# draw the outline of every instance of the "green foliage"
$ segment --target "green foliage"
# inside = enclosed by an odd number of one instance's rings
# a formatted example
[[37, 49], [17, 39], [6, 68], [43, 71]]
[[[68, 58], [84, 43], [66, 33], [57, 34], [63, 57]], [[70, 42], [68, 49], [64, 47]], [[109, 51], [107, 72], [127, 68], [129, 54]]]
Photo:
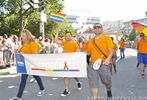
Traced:
[[14, 15], [10, 15], [12, 16], [7, 17], [1, 22], [2, 24], [0, 26], [0, 31], [1, 35], [6, 34], [11, 34], [9, 33], [16, 34], [18, 35], [19, 29], [18, 28], [19, 22], [16, 20], [18, 20], [18, 16]]
[[67, 31], [71, 33], [73, 35], [75, 35], [75, 31], [73, 27], [70, 25], [69, 26], [66, 20], [64, 21], [66, 22], [61, 23], [61, 30], [59, 34], [60, 37], [64, 36]]
[[40, 28], [39, 27], [40, 23], [39, 16], [39, 12], [35, 12], [31, 14], [26, 20], [26, 28], [30, 30], [33, 35], [37, 37], [40, 36], [39, 30]]
[[[6, 34], [10, 34], [11, 33], [19, 35], [21, 30], [23, 26], [24, 27], [28, 29], [32, 32], [32, 34], [36, 36], [36, 37], [41, 36], [40, 31], [40, 16], [39, 9], [33, 9], [31, 8], [27, 9], [23, 9], [22, 5], [30, 0], [1, 0], [0, 5], [0, 33], [1, 33], [0, 35]], [[60, 33], [59, 31], [59, 36], [63, 36], [68, 29], [74, 36], [75, 33], [73, 28], [71, 27], [73, 26], [68, 26], [66, 21], [62, 23], [58, 23], [48, 20], [46, 24], [45, 22], [45, 35], [50, 38], [53, 38], [55, 36], [57, 28], [61, 28]], [[54, 11], [61, 12], [64, 6], [63, 5], [60, 1], [61, 0], [44, 0], [45, 8], [45, 12], [49, 18], [49, 16], [51, 11]]]
[[132, 30], [129, 36], [128, 40], [132, 41], [135, 40], [136, 37], [138, 33], [135, 29], [132, 29]]
[[60, 28], [59, 35], [59, 37], [63, 37], [67, 31], [71, 32], [72, 35], [75, 35], [75, 31], [73, 27], [70, 25], [68, 25], [67, 21], [66, 21], [62, 23], [50, 22], [48, 23], [46, 27], [48, 29], [44, 29], [46, 30], [46, 34], [48, 38], [53, 39], [54, 38], [56, 34], [56, 30], [59, 28]]

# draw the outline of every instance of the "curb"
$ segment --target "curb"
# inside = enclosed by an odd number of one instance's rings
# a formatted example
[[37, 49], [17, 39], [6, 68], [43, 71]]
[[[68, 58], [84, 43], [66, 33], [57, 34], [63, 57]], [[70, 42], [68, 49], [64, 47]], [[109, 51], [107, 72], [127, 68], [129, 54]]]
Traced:
[[14, 75], [12, 74], [17, 74], [16, 69], [12, 67], [4, 69], [0, 69], [0, 75], [12, 75], [10, 74]]
[[0, 72], [0, 75], [10, 75], [10, 72]]

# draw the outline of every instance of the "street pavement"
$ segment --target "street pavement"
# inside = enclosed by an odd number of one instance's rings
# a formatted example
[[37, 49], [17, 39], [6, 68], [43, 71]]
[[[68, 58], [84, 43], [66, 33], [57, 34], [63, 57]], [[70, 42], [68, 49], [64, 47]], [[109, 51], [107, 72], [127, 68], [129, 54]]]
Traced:
[[[136, 56], [136, 50], [132, 49], [126, 49], [125, 54], [126, 52], [126, 56], [125, 59], [119, 59], [118, 57], [117, 64], [117, 73], [114, 73], [113, 71], [112, 78], [112, 92], [114, 97], [127, 98], [131, 98], [129, 99], [117, 99], [120, 100], [147, 100], [147, 73], [145, 73], [145, 75], [144, 79], [139, 76], [139, 68], [136, 68], [137, 61]], [[42, 77], [43, 82], [46, 89], [46, 93], [43, 96], [39, 97], [36, 96], [39, 91], [38, 85], [35, 83], [30, 83], [29, 81], [32, 77], [31, 75], [28, 79], [26, 87], [23, 95], [23, 99], [26, 100], [90, 100], [90, 93], [89, 89], [88, 80], [89, 79], [85, 78], [80, 79], [82, 83], [82, 90], [79, 91], [77, 88], [75, 80], [72, 77], [70, 80], [70, 90], [71, 94], [69, 96], [65, 97], [61, 97], [60, 95], [63, 91], [64, 90], [63, 85], [63, 78], [56, 78], [46, 77]], [[3, 74], [5, 75], [0, 74], [0, 100], [8, 100], [11, 98], [16, 96], [19, 87], [20, 79], [20, 74], [16, 74], [14, 69], [16, 68], [14, 67], [6, 71], [1, 71], [0, 73], [3, 72], [9, 72], [9, 74]], [[100, 81], [99, 88], [100, 96], [102, 97], [106, 96], [106, 92], [104, 86], [103, 86]], [[118, 54], [119, 56], [119, 51]]]

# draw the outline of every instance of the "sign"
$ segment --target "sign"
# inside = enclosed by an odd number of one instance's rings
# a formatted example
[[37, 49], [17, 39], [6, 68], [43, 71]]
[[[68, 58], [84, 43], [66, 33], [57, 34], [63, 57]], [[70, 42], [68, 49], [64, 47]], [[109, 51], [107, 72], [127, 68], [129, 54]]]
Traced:
[[78, 52], [74, 53], [70, 53], [52, 54], [16, 54], [16, 60], [17, 72], [20, 73], [34, 75], [44, 76], [57, 77], [87, 77], [87, 70], [86, 65], [87, 67], [86, 58], [86, 54], [85, 54], [82, 52]]
[[43, 12], [41, 12], [41, 21], [43, 22], [47, 22], [47, 15]]

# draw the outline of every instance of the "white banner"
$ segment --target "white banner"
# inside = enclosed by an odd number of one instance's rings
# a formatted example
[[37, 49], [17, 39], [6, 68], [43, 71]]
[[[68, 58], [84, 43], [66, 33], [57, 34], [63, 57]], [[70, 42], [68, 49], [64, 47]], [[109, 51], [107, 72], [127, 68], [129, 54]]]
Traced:
[[74, 53], [70, 53], [52, 54], [20, 54], [16, 54], [16, 58], [17, 72], [20, 73], [28, 74], [33, 75], [47, 76], [56, 77], [87, 77], [87, 70], [86, 65], [87, 67], [86, 58], [86, 54], [85, 54], [81, 52], [78, 52]]

